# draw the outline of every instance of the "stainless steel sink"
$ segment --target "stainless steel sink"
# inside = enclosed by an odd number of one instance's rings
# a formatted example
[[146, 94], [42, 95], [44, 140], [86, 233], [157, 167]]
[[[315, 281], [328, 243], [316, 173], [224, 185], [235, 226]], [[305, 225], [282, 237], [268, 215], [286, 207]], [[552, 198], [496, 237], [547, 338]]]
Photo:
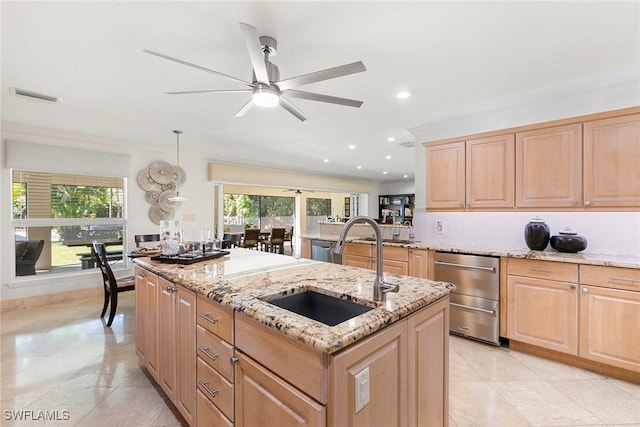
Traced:
[[329, 326], [334, 326], [375, 308], [313, 291], [308, 290], [303, 292], [265, 301], [308, 318], [318, 321]]

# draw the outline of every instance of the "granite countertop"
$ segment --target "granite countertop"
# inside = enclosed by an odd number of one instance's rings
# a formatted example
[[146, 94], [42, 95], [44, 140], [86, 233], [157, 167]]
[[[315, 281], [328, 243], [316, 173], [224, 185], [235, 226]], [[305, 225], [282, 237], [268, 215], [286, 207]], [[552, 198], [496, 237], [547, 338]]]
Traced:
[[[138, 258], [133, 261], [144, 268], [166, 279], [207, 297], [320, 352], [331, 354], [378, 331], [388, 325], [448, 295], [456, 287], [448, 283], [385, 273], [386, 280], [400, 284], [399, 293], [388, 293], [386, 303], [372, 301], [372, 288], [376, 272], [342, 265], [293, 258], [245, 249], [230, 249], [230, 255], [213, 260], [186, 265], [160, 263], [149, 258]], [[329, 326], [270, 304], [266, 300], [299, 292], [306, 290], [311, 290], [374, 307], [369, 311], [337, 325]]]
[[[432, 250], [455, 253], [518, 258], [571, 263], [618, 267], [625, 268], [640, 269], [640, 256], [603, 254], [587, 252], [575, 253], [576, 254], [558, 252], [552, 249], [543, 251], [533, 251], [526, 248], [492, 248], [485, 245], [479, 245], [464, 243], [425, 242], [417, 241], [410, 243], [404, 243], [387, 241], [382, 244], [388, 246]], [[301, 238], [336, 241], [338, 236], [328, 235], [308, 235]], [[349, 242], [374, 245], [375, 242], [358, 238], [347, 238]]]

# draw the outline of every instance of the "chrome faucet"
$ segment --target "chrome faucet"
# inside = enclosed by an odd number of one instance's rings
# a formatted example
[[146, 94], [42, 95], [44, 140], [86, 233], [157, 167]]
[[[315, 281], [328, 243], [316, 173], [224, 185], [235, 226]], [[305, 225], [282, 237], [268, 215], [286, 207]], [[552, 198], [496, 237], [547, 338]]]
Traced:
[[397, 240], [399, 239], [400, 231], [398, 227], [396, 225], [396, 215], [394, 212], [392, 220], [393, 221], [392, 230], [392, 240]]
[[373, 218], [365, 216], [358, 216], [347, 221], [342, 229], [335, 246], [334, 252], [340, 256], [342, 253], [346, 237], [350, 228], [357, 223], [368, 223], [374, 229], [376, 240], [376, 277], [373, 286], [373, 297], [375, 301], [386, 301], [386, 292], [399, 292], [399, 285], [394, 283], [388, 282], [384, 280], [383, 273], [382, 244], [382, 233], [380, 227]]

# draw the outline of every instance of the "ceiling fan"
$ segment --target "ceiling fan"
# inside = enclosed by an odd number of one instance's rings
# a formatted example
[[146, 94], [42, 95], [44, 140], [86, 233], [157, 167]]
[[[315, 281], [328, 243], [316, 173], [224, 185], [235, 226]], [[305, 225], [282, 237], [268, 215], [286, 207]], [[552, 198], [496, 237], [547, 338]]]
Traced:
[[363, 102], [356, 100], [297, 90], [293, 89], [304, 85], [366, 71], [364, 64], [360, 61], [319, 71], [282, 80], [277, 66], [270, 61], [269, 57], [276, 55], [277, 42], [274, 38], [267, 36], [259, 36], [255, 27], [245, 23], [239, 23], [248, 49], [253, 71], [252, 83], [227, 75], [217, 71], [143, 48], [143, 52], [172, 61], [210, 73], [222, 76], [250, 87], [245, 89], [231, 90], [199, 90], [166, 92], [167, 94], [176, 95], [200, 93], [252, 93], [252, 98], [237, 112], [236, 117], [241, 117], [255, 105], [263, 107], [270, 107], [281, 106], [303, 122], [308, 117], [284, 96], [353, 107], [360, 107]]
[[286, 190], [282, 190], [285, 192], [293, 192], [296, 194], [301, 194], [304, 192], [312, 193], [315, 191], [309, 190], [292, 189], [288, 189]]

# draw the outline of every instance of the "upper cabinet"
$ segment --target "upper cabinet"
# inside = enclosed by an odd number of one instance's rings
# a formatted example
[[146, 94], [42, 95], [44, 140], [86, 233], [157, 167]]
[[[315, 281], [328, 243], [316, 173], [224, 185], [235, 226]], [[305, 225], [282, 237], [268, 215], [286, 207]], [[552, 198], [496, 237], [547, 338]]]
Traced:
[[619, 117], [585, 122], [584, 127], [584, 203], [585, 207], [640, 207], [640, 114]]
[[508, 134], [466, 141], [466, 205], [470, 208], [512, 208], [514, 204], [514, 134]]
[[582, 206], [582, 123], [568, 125], [546, 128], [516, 133], [516, 205], [523, 208], [574, 207]]
[[461, 210], [466, 208], [475, 209], [489, 209], [514, 208], [514, 134], [507, 134], [483, 138], [436, 145], [426, 147], [427, 167], [427, 208], [432, 209]]
[[474, 137], [425, 143], [426, 157], [426, 210], [509, 210], [513, 209], [534, 210], [546, 209], [553, 210], [632, 210], [640, 207], [640, 106], [627, 109], [485, 133]]
[[463, 209], [465, 205], [465, 143], [462, 141], [444, 144], [426, 146], [426, 176], [427, 208], [436, 209]]

